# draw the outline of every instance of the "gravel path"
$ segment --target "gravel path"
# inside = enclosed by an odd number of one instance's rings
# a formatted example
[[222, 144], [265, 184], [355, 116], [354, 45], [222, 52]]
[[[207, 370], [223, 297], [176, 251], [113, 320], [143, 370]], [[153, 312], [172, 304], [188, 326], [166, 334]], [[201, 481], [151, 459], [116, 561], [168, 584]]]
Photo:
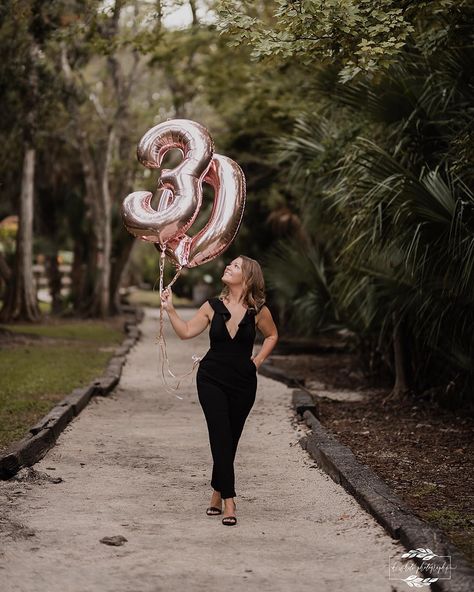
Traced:
[[[129, 354], [119, 386], [109, 397], [94, 399], [60, 436], [54, 448], [31, 470], [22, 470], [16, 478], [0, 483], [0, 589], [4, 592], [142, 592], [175, 591], [177, 586], [190, 591], [299, 591], [377, 592], [408, 589], [405, 583], [388, 580], [389, 557], [399, 558], [404, 550], [345, 491], [320, 470], [297, 442], [309, 428], [295, 423], [290, 405], [291, 391], [284, 385], [259, 375], [256, 402], [248, 418], [239, 445], [235, 462], [238, 524], [232, 527], [221, 525], [221, 518], [204, 515], [210, 499], [211, 456], [207, 428], [197, 397], [194, 373], [182, 382], [181, 400], [162, 389], [158, 371], [158, 310], [148, 309], [141, 325], [142, 338]], [[204, 355], [208, 348], [208, 331], [193, 340], [179, 341], [166, 319], [165, 333], [172, 370], [181, 374], [192, 368], [192, 354]], [[99, 539], [118, 535], [128, 539], [121, 547], [102, 544]], [[180, 310], [181, 317], [190, 318], [193, 309]], [[58, 484], [51, 481], [47, 476], [63, 479]]]

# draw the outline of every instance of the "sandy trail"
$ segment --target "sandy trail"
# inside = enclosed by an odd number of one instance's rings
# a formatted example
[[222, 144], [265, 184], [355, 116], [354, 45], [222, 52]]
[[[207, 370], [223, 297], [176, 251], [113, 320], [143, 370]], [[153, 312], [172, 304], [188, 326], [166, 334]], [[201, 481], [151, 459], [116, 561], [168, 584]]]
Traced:
[[[399, 558], [404, 548], [390, 537], [358, 503], [326, 475], [297, 443], [308, 428], [294, 423], [290, 390], [284, 385], [259, 375], [256, 402], [246, 422], [235, 461], [238, 525], [233, 527], [221, 525], [221, 518], [204, 515], [210, 499], [211, 456], [207, 428], [197, 396], [194, 373], [182, 382], [182, 401], [160, 388], [157, 341], [158, 311], [148, 309], [141, 325], [143, 336], [128, 356], [119, 387], [108, 397], [94, 399], [60, 436], [55, 446], [33, 469], [64, 480], [56, 485], [45, 479], [0, 482], [1, 505], [0, 534], [0, 589], [4, 592], [87, 592], [151, 592], [175, 590], [177, 586], [190, 591], [236, 590], [277, 592], [326, 590], [376, 592], [408, 589], [404, 583], [388, 580], [389, 557]], [[192, 367], [192, 354], [204, 355], [208, 348], [208, 331], [193, 340], [179, 341], [166, 318], [165, 331], [172, 371], [183, 374]], [[118, 548], [99, 543], [103, 536], [123, 535], [128, 541]], [[193, 309], [179, 310], [181, 317], [190, 318]]]

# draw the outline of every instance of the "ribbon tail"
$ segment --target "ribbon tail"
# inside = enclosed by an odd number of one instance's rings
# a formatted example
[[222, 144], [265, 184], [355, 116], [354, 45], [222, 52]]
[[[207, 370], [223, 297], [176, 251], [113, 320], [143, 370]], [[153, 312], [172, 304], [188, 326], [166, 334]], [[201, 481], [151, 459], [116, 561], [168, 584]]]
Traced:
[[[184, 398], [176, 394], [183, 379], [187, 376], [193, 373], [202, 358], [193, 354], [192, 358], [193, 364], [191, 370], [180, 376], [175, 375], [170, 368], [169, 359], [167, 353], [167, 346], [164, 334], [164, 330], [163, 307], [161, 297], [163, 290], [165, 255], [165, 246], [161, 244], [160, 265], [159, 269], [160, 273], [159, 278], [160, 302], [159, 329], [158, 341], [159, 345], [159, 354], [161, 375], [164, 388], [167, 393], [174, 394], [179, 400]], [[167, 366], [167, 370], [168, 374], [179, 381], [176, 387], [170, 386], [167, 382], [165, 374], [165, 361]], [[172, 280], [167, 287], [171, 287], [179, 276], [182, 270], [182, 266], [180, 266]], [[156, 286], [156, 279], [154, 286]]]

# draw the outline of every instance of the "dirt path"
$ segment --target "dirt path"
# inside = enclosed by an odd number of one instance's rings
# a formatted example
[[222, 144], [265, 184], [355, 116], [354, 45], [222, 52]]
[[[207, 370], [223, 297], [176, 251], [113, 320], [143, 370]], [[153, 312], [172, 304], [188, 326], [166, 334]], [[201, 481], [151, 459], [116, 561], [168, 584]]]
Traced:
[[[182, 401], [160, 388], [157, 345], [158, 311], [149, 309], [141, 326], [143, 337], [130, 353], [118, 388], [107, 398], [95, 399], [65, 430], [54, 447], [33, 469], [64, 480], [58, 484], [45, 479], [14, 479], [0, 483], [3, 513], [0, 522], [0, 587], [3, 592], [151, 592], [176, 590], [177, 586], [194, 592], [255, 590], [276, 592], [325, 590], [376, 592], [407, 589], [406, 584], [388, 580], [389, 557], [400, 557], [403, 550], [356, 502], [315, 465], [297, 441], [308, 428], [294, 424], [290, 403], [291, 391], [284, 385], [259, 375], [256, 401], [243, 432], [236, 458], [237, 527], [223, 526], [219, 517], [207, 517], [204, 513], [210, 499], [211, 458], [206, 424], [197, 397], [194, 374], [183, 381]], [[191, 341], [179, 341], [167, 322], [165, 332], [173, 371], [183, 373], [192, 368], [191, 354], [204, 355], [208, 347], [208, 332]], [[101, 544], [100, 538], [122, 534], [128, 541], [117, 547]], [[192, 310], [179, 311], [185, 319], [193, 314]]]

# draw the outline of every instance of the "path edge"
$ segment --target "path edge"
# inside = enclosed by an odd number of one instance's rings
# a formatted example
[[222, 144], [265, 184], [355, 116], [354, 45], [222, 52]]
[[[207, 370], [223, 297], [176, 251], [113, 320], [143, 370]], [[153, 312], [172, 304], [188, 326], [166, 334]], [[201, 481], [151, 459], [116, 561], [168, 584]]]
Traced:
[[[442, 592], [469, 592], [473, 589], [474, 571], [461, 551], [449, 541], [442, 531], [418, 518], [376, 473], [368, 466], [359, 461], [348, 446], [344, 445], [319, 422], [316, 404], [310, 394], [301, 390], [292, 390], [292, 405], [295, 411], [312, 430], [311, 434], [300, 439], [299, 443], [328, 475], [358, 501], [394, 539], [400, 540], [407, 550], [428, 548], [441, 557], [450, 556], [452, 569], [451, 579], [440, 579], [430, 584], [431, 590]], [[411, 559], [421, 566], [422, 559]]]
[[53, 447], [58, 437], [74, 417], [78, 416], [94, 396], [106, 396], [116, 387], [119, 382], [127, 354], [139, 339], [142, 333], [138, 327], [144, 317], [143, 308], [131, 306], [123, 306], [121, 311], [131, 318], [124, 321], [125, 337], [120, 346], [118, 346], [108, 363], [102, 375], [92, 380], [87, 386], [77, 388], [67, 395], [33, 426], [29, 430], [27, 435], [22, 439], [11, 444], [0, 456], [0, 480], [6, 480], [12, 478], [22, 467], [31, 466], [43, 458], [48, 451]]

